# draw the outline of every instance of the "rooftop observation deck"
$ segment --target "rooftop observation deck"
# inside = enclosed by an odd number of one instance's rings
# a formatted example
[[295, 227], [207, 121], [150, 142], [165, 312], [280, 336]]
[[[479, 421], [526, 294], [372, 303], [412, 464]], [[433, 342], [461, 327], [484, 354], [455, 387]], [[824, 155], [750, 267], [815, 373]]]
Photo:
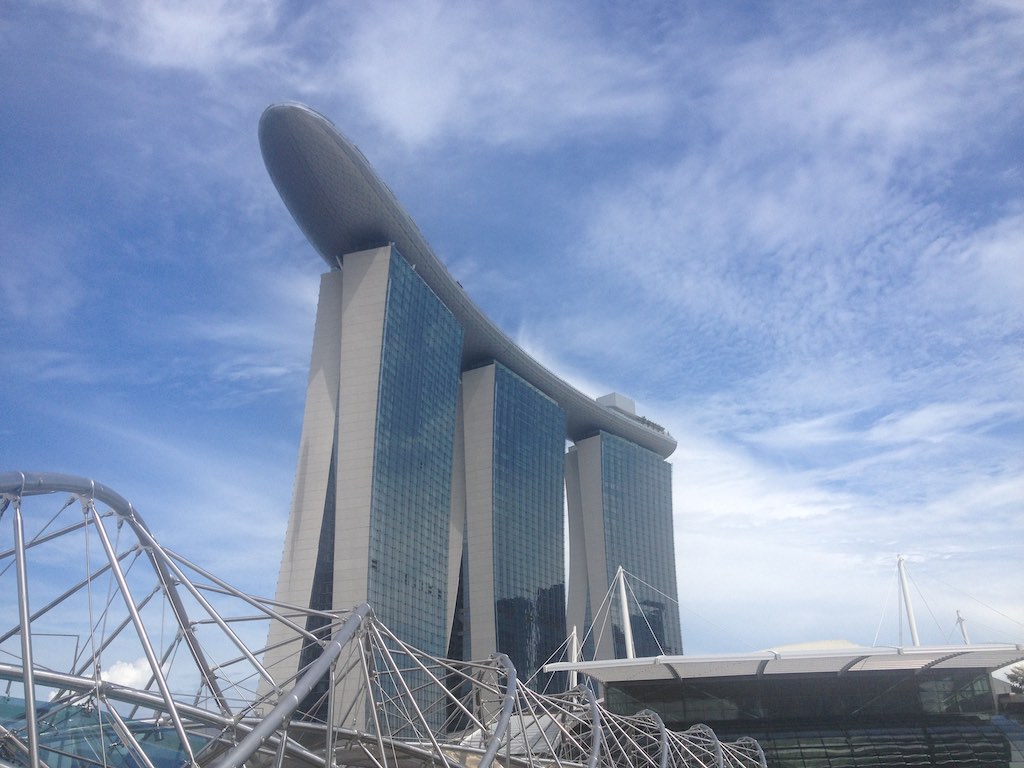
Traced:
[[342, 255], [392, 243], [457, 319], [465, 331], [462, 361], [464, 371], [495, 359], [555, 400], [567, 414], [567, 437], [575, 442], [603, 430], [626, 439], [667, 458], [675, 450], [676, 442], [664, 428], [645, 418], [608, 408], [582, 393], [534, 360], [482, 313], [434, 253], [414, 222], [359, 150], [324, 117], [306, 107], [292, 103], [269, 106], [260, 120], [259, 137], [266, 168], [288, 209], [307, 238], [332, 269], [338, 269]]

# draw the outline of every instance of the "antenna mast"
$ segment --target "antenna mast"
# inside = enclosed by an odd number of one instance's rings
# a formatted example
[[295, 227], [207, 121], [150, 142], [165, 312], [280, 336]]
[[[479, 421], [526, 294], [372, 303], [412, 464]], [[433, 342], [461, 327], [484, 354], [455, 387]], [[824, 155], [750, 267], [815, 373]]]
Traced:
[[966, 620], [957, 609], [956, 614], [957, 618], [956, 623], [959, 628], [965, 645], [970, 645], [971, 643], [966, 627]]
[[[568, 660], [574, 664], [580, 660], [580, 651], [578, 641], [577, 628], [574, 624], [569, 637], [568, 646]], [[568, 682], [568, 689], [572, 691], [578, 684], [578, 670], [574, 668], [569, 671]]]
[[631, 659], [635, 658], [635, 652], [633, 635], [631, 623], [631, 618], [629, 613], [626, 593], [625, 578], [625, 572], [622, 566], [620, 565], [616, 574], [616, 579], [618, 583], [618, 587], [623, 634], [624, 636], [626, 658]]
[[905, 558], [900, 554], [898, 557], [897, 564], [900, 586], [904, 604], [906, 609], [908, 622], [911, 635], [912, 645], [916, 647], [920, 646], [920, 642], [918, 634], [917, 626], [910, 593], [908, 586], [905, 565]]

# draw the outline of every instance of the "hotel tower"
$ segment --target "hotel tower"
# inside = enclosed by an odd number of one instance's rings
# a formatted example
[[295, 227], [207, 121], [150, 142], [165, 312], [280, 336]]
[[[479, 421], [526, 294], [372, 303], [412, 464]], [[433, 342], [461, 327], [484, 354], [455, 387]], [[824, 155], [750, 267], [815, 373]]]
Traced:
[[[582, 633], [601, 608], [619, 566], [634, 576], [636, 654], [681, 653], [673, 548], [669, 457], [676, 444], [663, 428], [635, 414], [632, 402], [618, 394], [593, 401], [530, 358], [481, 313], [449, 273], [364, 157], [325, 118], [302, 106], [288, 104], [269, 107], [260, 122], [260, 143], [269, 174], [296, 222], [330, 269], [322, 276], [295, 485], [277, 589], [277, 600], [335, 612], [368, 601], [380, 619], [408, 643], [432, 654], [469, 659], [505, 652], [516, 666], [520, 679], [539, 687], [551, 682], [539, 669], [547, 660], [560, 660], [571, 627]], [[623, 621], [614, 608], [610, 631], [588, 644], [589, 653], [605, 658], [622, 654]], [[267, 666], [296, 662], [270, 651]]]

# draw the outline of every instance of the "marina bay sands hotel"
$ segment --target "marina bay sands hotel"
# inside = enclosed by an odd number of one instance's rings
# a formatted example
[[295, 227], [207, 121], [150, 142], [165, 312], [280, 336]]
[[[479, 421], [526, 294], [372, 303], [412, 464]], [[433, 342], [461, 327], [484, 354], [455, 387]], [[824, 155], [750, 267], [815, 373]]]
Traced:
[[[618, 394], [591, 400], [528, 356], [475, 306], [365, 159], [325, 118], [303, 106], [286, 104], [269, 107], [260, 121], [260, 142], [267, 169], [290, 213], [329, 267], [321, 282], [296, 479], [277, 591], [278, 600], [326, 611], [348, 609], [365, 600], [402, 639], [432, 654], [467, 659], [507, 653], [524, 681], [558, 655], [572, 627], [581, 634], [599, 612], [619, 566], [635, 577], [630, 612], [638, 657], [682, 652], [675, 576], [669, 456], [676, 443], [663, 428], [636, 414], [632, 401]], [[624, 622], [615, 605], [610, 630], [591, 638], [590, 653], [601, 659], [624, 655]], [[267, 665], [289, 663], [269, 655]]]

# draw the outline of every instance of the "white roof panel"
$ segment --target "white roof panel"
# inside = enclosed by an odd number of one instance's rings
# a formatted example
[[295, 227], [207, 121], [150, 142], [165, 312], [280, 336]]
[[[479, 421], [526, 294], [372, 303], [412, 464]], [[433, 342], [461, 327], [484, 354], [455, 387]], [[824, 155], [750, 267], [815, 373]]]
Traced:
[[983, 669], [993, 671], [1024, 660], [1024, 645], [1005, 645], [951, 646], [905, 648], [853, 647], [826, 650], [762, 651], [743, 655], [665, 656], [626, 660], [615, 660], [548, 664], [545, 669], [552, 671], [577, 670], [605, 683], [766, 675], [791, 674], [842, 674], [886, 670], [901, 670], [914, 671], [929, 668], [952, 669]]

